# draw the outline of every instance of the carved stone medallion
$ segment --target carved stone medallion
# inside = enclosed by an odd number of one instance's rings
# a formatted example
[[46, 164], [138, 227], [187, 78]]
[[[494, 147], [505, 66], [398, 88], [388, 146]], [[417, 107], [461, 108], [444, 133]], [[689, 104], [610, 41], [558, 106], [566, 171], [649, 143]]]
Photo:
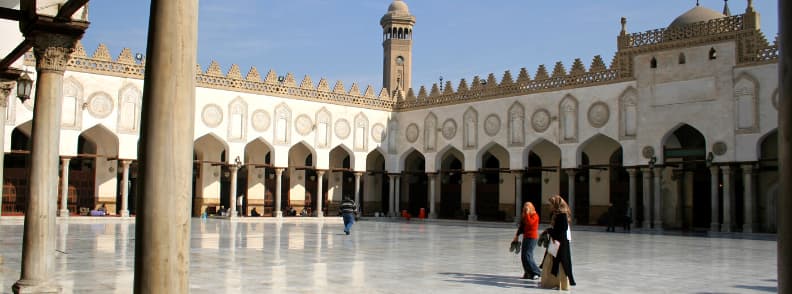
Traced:
[[258, 110], [254, 111], [251, 118], [251, 122], [254, 129], [255, 130], [260, 132], [264, 132], [268, 130], [271, 124], [271, 117], [269, 113], [264, 110]]
[[372, 138], [376, 143], [380, 143], [385, 139], [386, 135], [385, 129], [384, 125], [380, 123], [377, 123], [372, 127], [371, 132]]
[[548, 110], [544, 109], [539, 109], [534, 112], [531, 119], [532, 126], [535, 131], [541, 133], [546, 131], [550, 127], [551, 118]]
[[726, 143], [719, 141], [717, 142], [715, 142], [712, 147], [712, 152], [716, 155], [720, 156], [725, 154], [727, 152], [728, 148]]
[[604, 126], [608, 122], [609, 118], [609, 110], [608, 105], [602, 102], [596, 102], [589, 107], [588, 116], [588, 120], [592, 127], [596, 128], [600, 128]]
[[111, 114], [114, 108], [114, 103], [108, 95], [103, 93], [99, 93], [92, 96], [88, 103], [88, 110], [91, 115], [97, 118], [101, 119], [105, 118]]
[[501, 125], [501, 121], [499, 117], [495, 114], [491, 114], [485, 119], [484, 124], [484, 129], [486, 134], [490, 136], [495, 136], [500, 131]]
[[311, 119], [311, 118], [304, 114], [301, 114], [296, 118], [295, 123], [295, 128], [298, 133], [298, 134], [303, 135], [303, 136], [308, 134], [312, 131], [313, 127], [313, 123]]
[[655, 154], [654, 148], [651, 146], [645, 146], [642, 150], [642, 154], [645, 159], [651, 159]]
[[443, 123], [442, 128], [442, 133], [443, 137], [447, 140], [452, 140], [455, 136], [457, 132], [457, 125], [454, 119], [448, 119]]
[[334, 129], [335, 133], [337, 137], [343, 140], [348, 138], [351, 132], [351, 128], [349, 122], [345, 119], [340, 119], [335, 122]]
[[416, 142], [419, 136], [419, 128], [417, 124], [413, 123], [407, 127], [406, 132], [406, 138], [408, 142], [412, 143]]
[[211, 127], [209, 128], [214, 128], [218, 126], [222, 123], [223, 119], [223, 113], [221, 107], [215, 104], [209, 104], [204, 107], [202, 111], [202, 120], [206, 126]]

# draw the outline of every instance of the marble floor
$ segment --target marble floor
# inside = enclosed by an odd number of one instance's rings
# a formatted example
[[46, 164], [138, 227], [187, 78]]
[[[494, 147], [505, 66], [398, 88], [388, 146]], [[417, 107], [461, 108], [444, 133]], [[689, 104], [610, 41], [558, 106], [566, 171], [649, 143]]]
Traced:
[[[281, 222], [263, 219], [236, 222], [214, 219], [194, 219], [192, 224], [190, 293], [529, 293], [545, 293], [557, 291], [537, 289], [535, 281], [518, 279], [522, 274], [519, 257], [507, 250], [514, 231], [514, 225], [481, 223], [470, 225], [464, 222], [378, 221], [367, 220], [356, 223], [350, 236], [343, 234], [340, 218], [328, 218], [322, 222], [311, 219], [291, 219]], [[578, 284], [571, 292], [590, 293], [776, 293], [776, 242], [771, 238], [748, 238], [687, 236], [678, 234], [607, 233], [599, 228], [573, 228], [574, 271]], [[75, 220], [59, 223], [55, 268], [55, 278], [67, 293], [132, 293], [135, 222], [114, 220]], [[0, 226], [0, 254], [4, 258], [0, 268], [0, 293], [11, 293], [11, 286], [19, 277], [23, 225], [21, 221], [1, 221]]]

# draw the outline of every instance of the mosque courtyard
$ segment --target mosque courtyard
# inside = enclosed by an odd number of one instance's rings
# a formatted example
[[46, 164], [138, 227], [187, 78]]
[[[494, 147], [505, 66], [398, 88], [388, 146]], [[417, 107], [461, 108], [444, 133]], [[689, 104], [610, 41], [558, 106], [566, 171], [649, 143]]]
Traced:
[[[514, 225], [502, 223], [467, 222], [369, 219], [358, 222], [349, 236], [343, 234], [341, 218], [329, 217], [323, 221], [312, 218], [288, 218], [280, 222], [262, 218], [246, 218], [236, 222], [218, 219], [192, 219], [190, 293], [530, 293], [556, 292], [537, 288], [537, 281], [519, 279], [522, 273], [518, 256], [507, 250], [515, 230]], [[639, 231], [607, 233], [600, 227], [573, 227], [573, 268], [578, 284], [571, 292], [590, 293], [776, 293], [776, 241], [773, 235], [748, 234], [688, 235], [672, 231], [660, 234]], [[66, 293], [131, 293], [134, 267], [135, 221], [112, 218], [73, 218], [67, 221], [59, 221], [54, 270], [55, 278]], [[0, 254], [4, 258], [0, 268], [0, 293], [11, 293], [11, 286], [19, 279], [23, 229], [23, 219], [4, 218], [0, 223]], [[537, 249], [537, 257], [544, 252]]]

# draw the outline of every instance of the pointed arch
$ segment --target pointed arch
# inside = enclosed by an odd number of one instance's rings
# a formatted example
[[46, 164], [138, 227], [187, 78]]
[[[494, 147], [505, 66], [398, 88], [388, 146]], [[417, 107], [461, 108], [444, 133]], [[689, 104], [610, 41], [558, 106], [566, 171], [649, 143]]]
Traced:
[[124, 134], [137, 134], [139, 130], [141, 112], [142, 92], [135, 84], [128, 83], [119, 90], [118, 109], [118, 132]]
[[759, 131], [759, 83], [757, 79], [744, 71], [735, 78], [734, 89], [735, 129], [738, 134], [755, 133]]
[[638, 122], [639, 102], [637, 89], [629, 85], [622, 94], [619, 99], [619, 139], [624, 140], [632, 140], [636, 138], [638, 129]]
[[451, 145], [446, 145], [442, 150], [438, 151], [437, 155], [435, 159], [436, 163], [435, 166], [442, 170], [446, 170], [449, 169], [449, 159], [455, 159], [459, 161], [463, 165], [461, 165], [460, 169], [464, 169], [464, 165], [465, 157], [463, 153], [455, 147]]
[[237, 97], [228, 104], [228, 137], [229, 142], [243, 142], [246, 140], [247, 130], [248, 108], [247, 102], [241, 97]]
[[576, 153], [576, 162], [581, 163], [584, 151], [587, 154], [591, 164], [607, 164], [613, 153], [622, 148], [621, 144], [615, 139], [603, 134], [599, 133], [587, 138], [583, 143], [579, 144]]
[[227, 152], [229, 148], [226, 142], [216, 134], [211, 132], [203, 135], [194, 141], [194, 151], [198, 160], [228, 163]]
[[679, 123], [668, 131], [662, 138], [661, 143], [663, 154], [662, 153], [663, 162], [668, 162], [667, 154], [669, 150], [694, 150], [700, 156], [704, 156], [707, 148], [706, 136], [697, 128], [691, 124], [685, 123]]
[[516, 101], [512, 105], [509, 109], [508, 133], [509, 138], [508, 141], [510, 146], [523, 146], [525, 143], [525, 108], [520, 102]]
[[317, 161], [317, 154], [315, 149], [311, 145], [304, 141], [301, 141], [291, 146], [289, 150], [289, 167], [316, 167]]
[[559, 104], [559, 127], [560, 141], [562, 144], [567, 143], [578, 143], [578, 135], [579, 125], [578, 121], [579, 107], [579, 102], [574, 96], [567, 94], [561, 101]]
[[506, 169], [510, 168], [510, 157], [509, 153], [506, 148], [495, 142], [490, 142], [478, 151], [476, 158], [476, 168], [484, 168], [485, 163], [484, 160], [485, 155], [488, 153], [497, 159], [499, 163], [501, 169]]
[[63, 80], [63, 97], [61, 109], [62, 109], [61, 118], [61, 128], [71, 130], [80, 130], [81, 128], [83, 107], [82, 106], [85, 101], [83, 86], [77, 79], [72, 76], [70, 76]]
[[530, 154], [533, 153], [540, 157], [543, 166], [561, 166], [561, 157], [562, 153], [560, 147], [551, 141], [545, 138], [538, 138], [528, 145], [523, 152], [523, 166], [531, 168], [530, 163]]
[[332, 132], [330, 127], [332, 123], [332, 114], [325, 108], [327, 107], [322, 107], [315, 115], [316, 130], [315, 135], [315, 146], [321, 149], [328, 148], [332, 143]]
[[246, 163], [259, 164], [263, 164], [272, 165], [274, 162], [275, 152], [275, 148], [268, 142], [262, 137], [258, 137], [246, 143], [244, 161]]
[[78, 150], [82, 153], [87, 151], [91, 153], [109, 158], [116, 157], [118, 156], [119, 141], [117, 136], [105, 126], [101, 124], [97, 124], [86, 130], [81, 133], [79, 136], [92, 143], [89, 149]]
[[[351, 148], [350, 148], [344, 144], [340, 144], [333, 148], [330, 152], [330, 162], [329, 164], [330, 168], [342, 168], [355, 169], [355, 160], [354, 153]], [[349, 158], [348, 166], [344, 166], [345, 157]]]
[[428, 153], [435, 152], [437, 147], [437, 140], [438, 118], [433, 112], [429, 112], [424, 121], [424, 150]]
[[757, 154], [757, 158], [762, 159], [778, 158], [778, 129], [774, 127], [774, 129], [762, 135], [757, 141], [756, 149]]

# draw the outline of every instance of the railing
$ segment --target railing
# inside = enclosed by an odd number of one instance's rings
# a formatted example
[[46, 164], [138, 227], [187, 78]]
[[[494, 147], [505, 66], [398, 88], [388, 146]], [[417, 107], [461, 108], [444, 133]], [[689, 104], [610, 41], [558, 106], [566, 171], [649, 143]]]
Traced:
[[620, 49], [634, 48], [658, 44], [665, 42], [696, 37], [707, 36], [743, 30], [744, 26], [744, 19], [743, 15], [737, 15], [735, 16], [720, 18], [708, 21], [691, 24], [680, 27], [667, 29], [657, 29], [639, 33], [635, 33], [619, 37]]

